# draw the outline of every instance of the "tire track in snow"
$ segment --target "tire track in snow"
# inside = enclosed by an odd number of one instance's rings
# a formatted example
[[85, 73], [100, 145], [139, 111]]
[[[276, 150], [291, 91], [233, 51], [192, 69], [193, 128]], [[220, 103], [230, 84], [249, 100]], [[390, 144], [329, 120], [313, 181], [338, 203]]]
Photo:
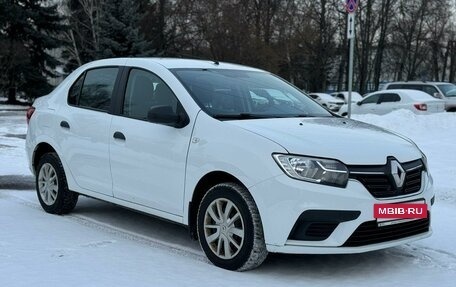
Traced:
[[[172, 253], [199, 261], [209, 263], [209, 262], [202, 252], [198, 252], [190, 248], [168, 242], [147, 236], [128, 230], [121, 228], [81, 215], [74, 215], [70, 213], [61, 217], [87, 227], [106, 233], [107, 233], [116, 237], [128, 240]], [[38, 203], [29, 200], [9, 193], [10, 198], [22, 205], [42, 211], [42, 209]]]
[[[203, 262], [209, 262], [202, 252], [200, 253], [190, 248], [160, 240], [102, 222], [86, 216], [69, 214], [61, 216], [63, 218], [102, 232], [110, 234], [116, 237], [132, 241], [175, 254]], [[407, 244], [394, 248], [386, 249], [384, 252], [393, 256], [412, 261], [411, 263], [423, 268], [436, 268], [451, 271], [456, 271], [456, 254], [446, 251], [432, 248], [420, 245]], [[36, 202], [8, 193], [9, 197], [20, 204], [42, 211], [40, 205]]]
[[450, 252], [438, 249], [428, 247], [420, 245], [405, 244], [405, 245], [390, 249], [385, 250], [386, 253], [394, 256], [413, 260], [413, 264], [423, 268], [437, 268], [445, 270], [456, 271], [456, 255]]

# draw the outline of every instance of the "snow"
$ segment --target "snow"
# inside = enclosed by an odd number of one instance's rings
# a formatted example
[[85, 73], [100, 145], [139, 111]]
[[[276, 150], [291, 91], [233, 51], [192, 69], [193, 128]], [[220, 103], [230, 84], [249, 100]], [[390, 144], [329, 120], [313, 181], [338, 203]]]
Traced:
[[25, 147], [26, 121], [25, 111], [5, 111], [4, 106], [0, 105], [0, 175], [31, 175], [26, 159]]
[[[80, 196], [80, 201], [73, 213], [63, 216], [47, 215], [39, 205], [34, 191], [0, 190], [0, 286], [228, 286], [392, 286], [453, 286], [456, 274], [456, 230], [454, 223], [456, 219], [456, 189], [452, 183], [456, 175], [456, 154], [454, 150], [456, 139], [456, 113], [448, 113], [420, 116], [404, 111], [398, 111], [384, 116], [358, 115], [356, 119], [375, 124], [400, 133], [414, 140], [427, 155], [430, 167], [433, 174], [437, 198], [432, 215], [433, 235], [427, 239], [398, 247], [363, 254], [345, 255], [271, 255], [259, 269], [242, 273], [226, 271], [211, 265], [200, 250], [198, 243], [189, 239], [186, 229], [181, 226], [169, 223], [107, 203]], [[23, 150], [26, 128], [24, 112], [0, 113], [0, 182], [3, 176], [16, 175], [30, 176]]]

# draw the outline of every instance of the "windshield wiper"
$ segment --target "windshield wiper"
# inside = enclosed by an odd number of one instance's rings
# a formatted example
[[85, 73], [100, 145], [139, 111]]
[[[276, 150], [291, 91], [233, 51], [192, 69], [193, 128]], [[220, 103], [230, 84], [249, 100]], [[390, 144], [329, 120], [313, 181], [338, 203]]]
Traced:
[[212, 115], [214, 118], [219, 119], [256, 119], [269, 118], [273, 118], [277, 116], [269, 115], [256, 114], [248, 113], [239, 113], [237, 114], [216, 114]]
[[239, 120], [246, 119], [256, 119], [277, 118], [302, 118], [315, 117], [314, 115], [304, 114], [261, 114], [243, 113], [240, 113], [236, 114], [216, 114], [212, 115], [214, 118], [219, 119], [241, 119]]

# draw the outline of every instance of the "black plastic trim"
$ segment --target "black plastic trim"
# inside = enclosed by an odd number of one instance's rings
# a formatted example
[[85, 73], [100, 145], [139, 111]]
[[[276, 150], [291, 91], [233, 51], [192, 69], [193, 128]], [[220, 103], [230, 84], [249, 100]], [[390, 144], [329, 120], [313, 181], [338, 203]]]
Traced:
[[292, 240], [313, 241], [321, 241], [327, 239], [337, 227], [340, 223], [355, 220], [360, 216], [361, 212], [359, 211], [330, 210], [329, 210], [307, 210], [300, 215], [289, 235], [288, 239]]

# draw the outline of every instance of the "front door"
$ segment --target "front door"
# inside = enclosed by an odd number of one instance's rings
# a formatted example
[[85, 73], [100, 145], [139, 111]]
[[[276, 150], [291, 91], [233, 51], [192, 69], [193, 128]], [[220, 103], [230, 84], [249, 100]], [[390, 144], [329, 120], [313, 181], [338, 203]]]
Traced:
[[183, 201], [186, 159], [189, 144], [192, 131], [191, 125], [178, 128], [154, 122], [147, 118], [151, 107], [167, 107], [177, 114], [185, 113], [181, 105], [172, 91], [163, 80], [151, 72], [140, 69], [131, 69], [128, 73], [128, 80], [126, 86], [122, 112], [119, 116], [113, 116], [110, 132], [110, 155], [114, 197], [131, 202], [139, 204], [179, 216], [183, 216]]

